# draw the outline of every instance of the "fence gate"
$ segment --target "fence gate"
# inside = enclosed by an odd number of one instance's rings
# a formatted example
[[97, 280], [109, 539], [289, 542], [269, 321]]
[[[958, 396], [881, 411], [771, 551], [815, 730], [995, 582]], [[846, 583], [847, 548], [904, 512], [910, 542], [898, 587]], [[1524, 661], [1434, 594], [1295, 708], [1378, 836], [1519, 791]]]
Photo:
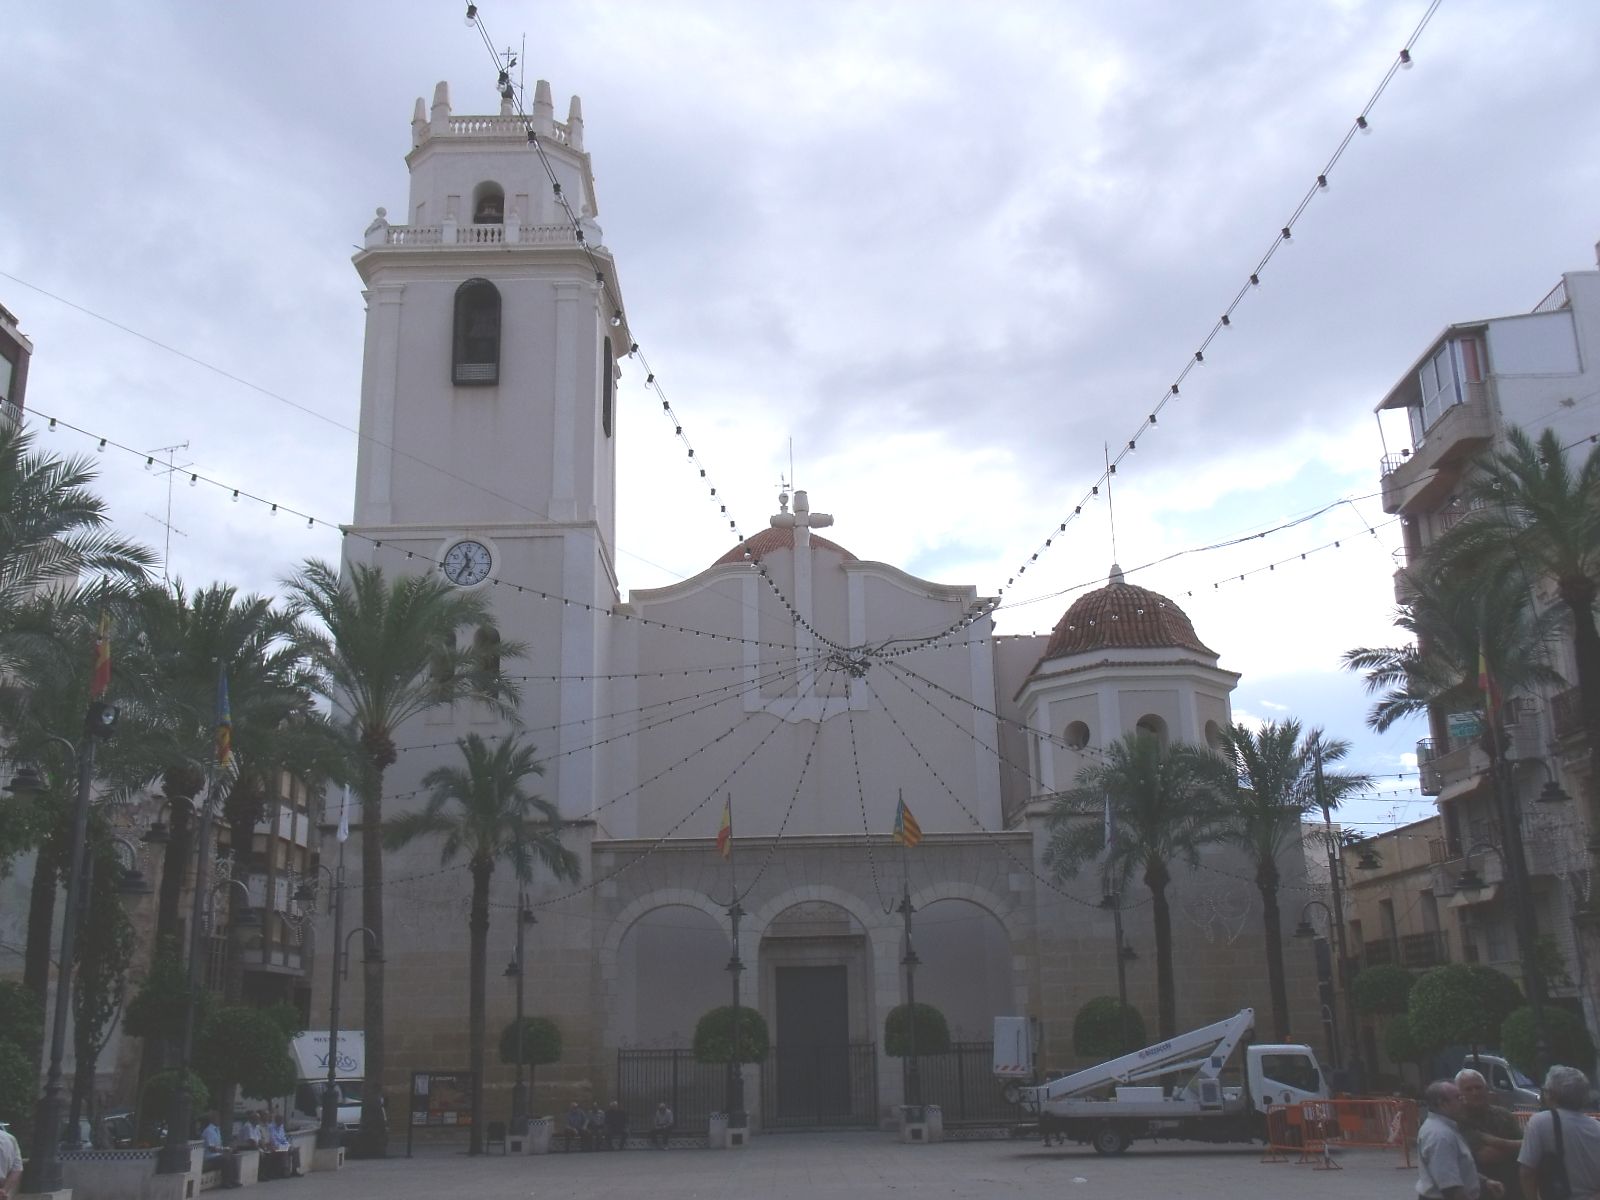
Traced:
[[811, 1126], [877, 1125], [877, 1057], [874, 1043], [854, 1043], [830, 1046], [772, 1047], [761, 1069], [762, 1104], [761, 1121], [766, 1128], [793, 1128]]
[[675, 1131], [681, 1134], [705, 1134], [709, 1128], [709, 1113], [724, 1111], [728, 1071], [724, 1065], [697, 1062], [691, 1049], [673, 1049], [619, 1049], [617, 1053], [617, 1099], [628, 1116], [630, 1132], [638, 1134], [648, 1133], [657, 1103], [665, 1100], [675, 1116]]
[[[999, 1082], [993, 1075], [993, 1042], [952, 1042], [949, 1052], [918, 1056], [922, 1102], [941, 1106], [944, 1124], [1009, 1124], [1017, 1119], [1019, 1109], [1004, 1100]], [[901, 1060], [903, 1072], [908, 1060]]]

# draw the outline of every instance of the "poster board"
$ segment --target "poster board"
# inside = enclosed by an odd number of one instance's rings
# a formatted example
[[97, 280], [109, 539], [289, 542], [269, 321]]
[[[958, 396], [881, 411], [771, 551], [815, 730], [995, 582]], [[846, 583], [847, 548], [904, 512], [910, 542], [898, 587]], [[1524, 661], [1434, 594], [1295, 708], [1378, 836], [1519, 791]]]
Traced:
[[416, 1129], [470, 1128], [473, 1075], [471, 1071], [413, 1071], [411, 1075], [407, 1151], [410, 1156], [412, 1141], [412, 1131]]

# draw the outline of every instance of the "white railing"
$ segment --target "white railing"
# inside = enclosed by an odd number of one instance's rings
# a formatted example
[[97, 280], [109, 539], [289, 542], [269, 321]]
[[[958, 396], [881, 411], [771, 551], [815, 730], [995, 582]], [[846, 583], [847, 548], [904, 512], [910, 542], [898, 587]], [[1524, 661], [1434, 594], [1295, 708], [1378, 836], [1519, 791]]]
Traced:
[[524, 245], [572, 245], [578, 240], [571, 224], [527, 225], [506, 224], [456, 225], [448, 223], [443, 225], [415, 226], [379, 225], [369, 233], [367, 245], [415, 248], [430, 248], [513, 244]]
[[[449, 136], [468, 137], [495, 137], [514, 136], [525, 139], [530, 124], [523, 117], [494, 115], [490, 116], [452, 116], [449, 120]], [[540, 134], [561, 144], [569, 143], [569, 129], [565, 124], [552, 122], [553, 134]]]
[[1535, 314], [1557, 311], [1568, 306], [1569, 300], [1565, 277], [1531, 310]]

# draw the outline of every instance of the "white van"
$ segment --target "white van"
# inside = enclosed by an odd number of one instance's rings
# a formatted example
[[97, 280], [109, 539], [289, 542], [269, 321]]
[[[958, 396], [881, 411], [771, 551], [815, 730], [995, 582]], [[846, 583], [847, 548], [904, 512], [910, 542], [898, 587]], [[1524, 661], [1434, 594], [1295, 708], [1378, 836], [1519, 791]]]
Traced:
[[[308, 1119], [315, 1124], [320, 1122], [323, 1092], [326, 1086], [330, 1053], [329, 1031], [305, 1031], [294, 1039], [292, 1047], [300, 1078], [294, 1098], [294, 1112], [302, 1124]], [[365, 1043], [363, 1031], [340, 1031], [337, 1040], [337, 1058], [335, 1069], [338, 1127], [347, 1132], [356, 1132], [360, 1126], [364, 1075]]]
[[1460, 1068], [1477, 1070], [1485, 1077], [1494, 1103], [1512, 1110], [1537, 1110], [1542, 1107], [1540, 1086], [1501, 1056], [1484, 1053], [1474, 1055], [1469, 1052], [1460, 1063]]

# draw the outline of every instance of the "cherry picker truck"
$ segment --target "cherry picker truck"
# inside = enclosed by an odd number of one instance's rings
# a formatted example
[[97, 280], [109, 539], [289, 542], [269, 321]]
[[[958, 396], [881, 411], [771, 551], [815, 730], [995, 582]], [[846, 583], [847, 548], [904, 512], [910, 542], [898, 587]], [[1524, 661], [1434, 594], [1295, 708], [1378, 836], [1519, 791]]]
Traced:
[[[1042, 1084], [1035, 1084], [1030, 1019], [1004, 1016], [995, 1019], [995, 1070], [1009, 1099], [1040, 1122], [1041, 1129], [1053, 1129], [1104, 1154], [1121, 1154], [1135, 1139], [1223, 1142], [1266, 1140], [1266, 1111], [1274, 1105], [1329, 1098], [1327, 1083], [1312, 1049], [1302, 1044], [1249, 1044], [1254, 1027], [1254, 1011], [1247, 1007], [1231, 1017]], [[1242, 1045], [1244, 1052], [1242, 1079], [1225, 1084], [1223, 1074]]]

